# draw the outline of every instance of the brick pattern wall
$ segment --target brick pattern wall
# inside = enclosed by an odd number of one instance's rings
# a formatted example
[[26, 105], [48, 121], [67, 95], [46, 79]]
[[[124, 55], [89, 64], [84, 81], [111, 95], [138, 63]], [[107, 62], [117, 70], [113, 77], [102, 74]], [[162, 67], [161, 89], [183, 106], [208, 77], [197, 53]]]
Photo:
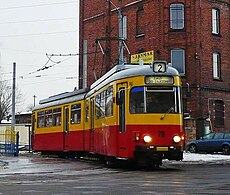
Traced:
[[[203, 0], [199, 1], [189, 0], [118, 0], [112, 0], [113, 4], [122, 9], [122, 14], [127, 16], [127, 39], [126, 43], [128, 46], [131, 54], [138, 53], [138, 51], [145, 51], [154, 50], [156, 60], [161, 59], [171, 62], [171, 48], [180, 48], [184, 49], [186, 53], [185, 60], [185, 76], [183, 76], [183, 98], [187, 101], [186, 109], [191, 111], [192, 116], [198, 120], [197, 125], [198, 132], [202, 135], [205, 123], [205, 119], [208, 115], [208, 103], [210, 98], [222, 99], [225, 104], [225, 124], [224, 128], [219, 128], [213, 127], [213, 131], [230, 131], [230, 120], [228, 120], [230, 111], [229, 103], [230, 97], [230, 69], [229, 65], [230, 59], [230, 19], [229, 15], [230, 11], [230, 0]], [[108, 37], [118, 37], [118, 16], [116, 8], [111, 4], [104, 0], [81, 0], [80, 27], [80, 53], [82, 53], [82, 43], [83, 39], [87, 39], [88, 43], [87, 70], [88, 86], [107, 71], [118, 61], [118, 42], [115, 40], [109, 40]], [[185, 9], [185, 28], [181, 31], [172, 31], [170, 28], [170, 3], [184, 3]], [[213, 69], [212, 56], [215, 51], [221, 52], [221, 80], [213, 80]], [[212, 8], [220, 9], [220, 36], [212, 35]], [[141, 6], [143, 9], [142, 21], [138, 21], [143, 29], [143, 34], [137, 37], [137, 12]], [[107, 41], [100, 41], [105, 53], [104, 57], [95, 41], [98, 38], [107, 38]], [[80, 57], [80, 88], [82, 85], [82, 54]], [[128, 53], [124, 49], [124, 55], [129, 59]], [[191, 93], [187, 94], [188, 88]]]

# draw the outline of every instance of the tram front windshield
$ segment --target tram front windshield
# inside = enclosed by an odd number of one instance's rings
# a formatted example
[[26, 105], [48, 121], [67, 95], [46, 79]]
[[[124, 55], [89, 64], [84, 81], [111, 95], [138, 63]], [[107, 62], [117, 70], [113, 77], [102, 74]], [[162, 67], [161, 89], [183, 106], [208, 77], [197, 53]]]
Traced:
[[181, 111], [180, 103], [179, 99], [180, 95], [179, 88], [177, 87], [160, 87], [162, 88], [156, 87], [135, 87], [131, 89], [130, 96], [130, 112], [134, 114], [137, 113], [180, 113]]

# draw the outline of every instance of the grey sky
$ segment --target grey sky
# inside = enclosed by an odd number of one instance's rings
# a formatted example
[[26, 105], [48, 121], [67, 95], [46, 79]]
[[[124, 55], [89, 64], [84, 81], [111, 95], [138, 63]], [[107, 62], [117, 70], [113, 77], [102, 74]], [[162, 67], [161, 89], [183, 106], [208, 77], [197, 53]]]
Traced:
[[51, 60], [61, 63], [56, 64], [51, 61], [46, 65], [47, 69], [39, 71], [46, 63], [48, 60], [45, 53], [52, 54], [74, 54], [78, 53], [78, 16], [79, 12], [78, 7], [79, 0], [13, 0], [1, 0], [0, 9], [0, 71], [4, 80], [9, 80], [10, 84], [12, 81], [12, 66], [13, 62], [17, 62], [17, 86], [21, 91], [24, 98], [22, 104], [15, 111], [26, 111], [26, 107], [33, 104], [33, 96], [36, 95], [36, 103], [41, 99], [46, 98], [49, 96], [67, 91], [72, 91], [78, 84], [78, 66], [77, 64], [78, 56], [72, 57], [65, 56], [63, 57], [52, 57]]

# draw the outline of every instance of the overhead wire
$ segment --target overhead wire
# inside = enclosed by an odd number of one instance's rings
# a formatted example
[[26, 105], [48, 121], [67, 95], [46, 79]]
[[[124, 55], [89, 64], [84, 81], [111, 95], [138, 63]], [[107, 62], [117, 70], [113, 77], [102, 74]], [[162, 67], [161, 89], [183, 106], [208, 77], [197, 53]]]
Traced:
[[1, 75], [13, 74], [11, 73], [13, 72], [1, 72], [0, 70]]
[[54, 32], [40, 33], [23, 34], [13, 35], [0, 35], [1, 38], [9, 38], [16, 37], [31, 36], [36, 36], [45, 35], [58, 34], [71, 33], [75, 33], [79, 31], [76, 30], [72, 30], [68, 31], [58, 31]]
[[[50, 54], [46, 53], [46, 56], [48, 59], [44, 65], [40, 68], [36, 70], [20, 76], [18, 76], [22, 79], [26, 78], [24, 77], [26, 76], [34, 74], [38, 72], [46, 70], [52, 67], [56, 66], [56, 65], [68, 60], [75, 56], [81, 55], [80, 53], [68, 54]], [[55, 61], [51, 59], [53, 57], [69, 57], [67, 58], [66, 58], [60, 61]], [[95, 54], [95, 52], [88, 52], [85, 54]], [[49, 62], [50, 62], [54, 63], [52, 64], [48, 66], [47, 66]], [[84, 53], [83, 55], [85, 55]]]
[[[53, 56], [48, 56], [46, 53], [47, 58], [48, 58], [45, 64], [37, 70], [24, 75], [22, 75], [22, 78], [27, 75], [32, 75], [39, 72], [46, 70], [55, 66], [65, 61], [66, 61], [72, 57], [80, 54], [69, 55], [69, 57], [58, 61], [54, 60]], [[75, 33], [79, 30], [75, 30], [63, 31], [38, 33], [24, 34], [9, 35], [9, 34], [0, 36], [0, 38], [4, 38], [19, 37], [29, 36], [50, 35], [60, 34], [69, 33]], [[77, 3], [78, 1], [74, 0], [76, 1], [69, 1], [57, 3], [48, 3], [33, 5], [29, 5], [13, 7], [0, 7], [0, 11], [17, 9], [26, 8], [31, 8], [44, 6], [48, 6], [66, 4]], [[14, 21], [4, 22], [0, 23], [0, 25], [7, 24], [15, 24], [26, 23], [41, 22], [45, 22], [63, 20], [73, 20], [77, 18], [58, 18], [56, 19], [42, 19], [34, 20]], [[48, 76], [46, 77], [53, 78], [48, 81], [47, 80], [40, 83], [54, 82], [61, 79], [68, 79], [66, 80], [78, 78], [74, 76], [70, 76], [56, 77], [53, 75], [54, 77], [47, 75]], [[6, 49], [14, 51], [25, 52], [31, 53], [44, 54], [44, 52], [25, 51], [7, 48], [0, 48], [2, 49]], [[36, 75], [35, 78], [39, 78], [45, 76], [43, 75]], [[12, 79], [7, 79], [9, 80], [3, 80], [6, 81], [12, 81]], [[28, 82], [26, 84], [32, 84], [34, 83]], [[54, 78], [58, 78], [59, 79], [54, 79]], [[61, 56], [61, 54], [58, 55]]]
[[[36, 70], [20, 76], [21, 80], [22, 79], [26, 76], [37, 73], [38, 72], [46, 70], [57, 65], [57, 64], [61, 64], [60, 63], [70, 59], [72, 56], [64, 59], [61, 61], [55, 61], [51, 59], [52, 57], [51, 55], [47, 54], [46, 55], [46, 56], [48, 59], [46, 63], [40, 68]], [[51, 62], [53, 63], [51, 65], [47, 65]]]
[[4, 79], [6, 80], [1, 80], [1, 82], [13, 81], [12, 80], [14, 79]]
[[[57, 80], [56, 78], [54, 79], [47, 80], [47, 79], [43, 81], [35, 82], [27, 82], [23, 84], [21, 82], [20, 86], [31, 85], [42, 83], [48, 83], [57, 81], [61, 81], [59, 80], [64, 78], [62, 78], [60, 76]], [[65, 78], [64, 79], [66, 80], [70, 80]], [[77, 80], [77, 77], [76, 78]]]
[[[62, 75], [71, 74], [74, 72], [70, 71], [72, 72], [64, 72], [52, 74], [43, 74], [32, 76], [25, 77], [24, 79], [39, 78], [47, 77], [45, 78], [50, 77], [52, 78], [53, 76]], [[67, 76], [70, 77], [74, 77], [72, 76]]]
[[4, 22], [0, 22], [0, 25], [11, 24], [18, 24], [27, 23], [42, 22], [56, 21], [71, 20], [76, 20], [77, 16], [76, 17], [62, 18], [47, 19], [34, 20], [20, 21], [16, 21]]
[[15, 49], [11, 48], [1, 47], [1, 50], [9, 50], [17, 52], [21, 52], [30, 53], [37, 54], [42, 55], [40, 54], [44, 55], [46, 53], [44, 52], [33, 51], [23, 50]]
[[22, 6], [8, 7], [1, 7], [0, 10], [9, 10], [14, 9], [29, 8], [34, 7], [49, 6], [58, 5], [67, 4], [74, 3], [78, 3], [78, 1], [67, 1], [65, 2], [60, 2], [50, 3], [42, 4], [28, 5]]
[[61, 79], [55, 79], [53, 80], [48, 80], [36, 82], [27, 82], [23, 84], [20, 84], [20, 86], [31, 85], [42, 83], [48, 83], [56, 81], [59, 81]]

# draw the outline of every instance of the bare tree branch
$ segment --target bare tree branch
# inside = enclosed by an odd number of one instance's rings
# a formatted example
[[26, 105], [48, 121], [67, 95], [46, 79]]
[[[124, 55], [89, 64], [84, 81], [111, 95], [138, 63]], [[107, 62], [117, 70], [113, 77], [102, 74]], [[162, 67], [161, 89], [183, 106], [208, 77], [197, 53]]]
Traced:
[[[0, 77], [0, 124], [3, 119], [4, 119], [11, 113], [12, 103], [12, 89], [10, 85], [7, 81], [2, 81]], [[16, 103], [19, 103], [21, 98], [21, 93], [17, 91]]]

